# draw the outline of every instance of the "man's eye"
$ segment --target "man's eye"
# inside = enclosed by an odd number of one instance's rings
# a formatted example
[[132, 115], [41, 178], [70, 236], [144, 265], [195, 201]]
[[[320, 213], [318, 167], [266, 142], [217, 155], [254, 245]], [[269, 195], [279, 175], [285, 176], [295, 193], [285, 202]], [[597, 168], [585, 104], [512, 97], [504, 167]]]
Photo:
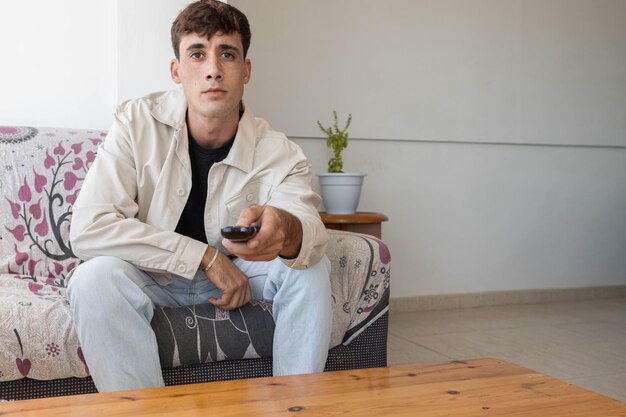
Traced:
[[204, 55], [200, 52], [195, 52], [190, 55], [192, 59], [202, 59]]
[[228, 60], [234, 59], [234, 55], [232, 53], [228, 52], [223, 52], [222, 55], [225, 59], [230, 59]]

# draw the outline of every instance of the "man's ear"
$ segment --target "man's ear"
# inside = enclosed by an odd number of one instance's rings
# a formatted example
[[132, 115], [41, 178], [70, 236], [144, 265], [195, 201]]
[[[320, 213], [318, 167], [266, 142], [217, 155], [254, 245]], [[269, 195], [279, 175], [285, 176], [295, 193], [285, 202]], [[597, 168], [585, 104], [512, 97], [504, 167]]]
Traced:
[[244, 78], [244, 84], [246, 84], [250, 81], [251, 75], [251, 63], [250, 59], [245, 59], [246, 74]]
[[177, 59], [172, 59], [170, 63], [170, 69], [171, 77], [176, 84], [180, 84], [181, 82], [178, 71], [179, 69], [179, 63]]

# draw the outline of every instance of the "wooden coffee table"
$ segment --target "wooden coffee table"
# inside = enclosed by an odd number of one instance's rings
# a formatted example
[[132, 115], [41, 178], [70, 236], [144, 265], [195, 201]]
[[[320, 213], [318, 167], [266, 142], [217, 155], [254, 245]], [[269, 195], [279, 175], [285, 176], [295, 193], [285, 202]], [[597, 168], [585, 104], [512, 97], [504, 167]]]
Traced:
[[469, 416], [626, 416], [626, 404], [501, 360], [489, 359], [477, 359], [433, 364], [417, 364], [307, 375], [254, 379], [176, 386], [171, 387], [31, 400], [0, 404], [0, 415], [21, 416], [129, 416], [138, 417], [159, 416], [180, 417], [201, 416], [373, 416], [377, 417], [398, 416]]

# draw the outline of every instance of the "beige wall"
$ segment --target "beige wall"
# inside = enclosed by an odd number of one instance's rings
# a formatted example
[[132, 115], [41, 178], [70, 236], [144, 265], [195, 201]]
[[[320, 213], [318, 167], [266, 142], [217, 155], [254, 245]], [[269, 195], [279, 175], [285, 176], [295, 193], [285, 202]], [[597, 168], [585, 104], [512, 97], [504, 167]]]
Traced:
[[246, 95], [258, 116], [267, 117], [273, 125], [298, 139], [318, 171], [323, 171], [329, 154], [314, 125], [318, 117], [328, 122], [332, 108], [353, 113], [352, 137], [369, 140], [353, 139], [346, 153], [346, 170], [367, 172], [360, 210], [384, 212], [390, 219], [383, 227], [383, 236], [391, 247], [393, 262], [392, 297], [508, 290], [582, 287], [626, 284], [626, 101], [626, 2], [619, 0], [530, 0], [456, 0], [436, 1], [418, 0], [364, 1], [229, 0], [248, 14], [253, 26], [253, 80]]
[[306, 137], [319, 135], [315, 120], [329, 117], [331, 109], [354, 113], [351, 137], [375, 139], [582, 145], [626, 145], [626, 2], [622, 0], [395, 0], [384, 1], [364, 0], [230, 0], [247, 13], [253, 27], [252, 57], [254, 76], [249, 88], [249, 102], [269, 119], [293, 136]]

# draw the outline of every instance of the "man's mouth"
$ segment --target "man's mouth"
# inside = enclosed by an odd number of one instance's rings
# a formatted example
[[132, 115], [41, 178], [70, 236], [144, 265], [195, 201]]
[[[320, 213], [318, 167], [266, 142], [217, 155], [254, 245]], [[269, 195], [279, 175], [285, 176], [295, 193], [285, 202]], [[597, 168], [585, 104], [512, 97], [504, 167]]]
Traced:
[[214, 87], [216, 88], [209, 88], [203, 91], [203, 93], [210, 93], [208, 94], [217, 93], [223, 93], [227, 91], [223, 89], [218, 87]]

